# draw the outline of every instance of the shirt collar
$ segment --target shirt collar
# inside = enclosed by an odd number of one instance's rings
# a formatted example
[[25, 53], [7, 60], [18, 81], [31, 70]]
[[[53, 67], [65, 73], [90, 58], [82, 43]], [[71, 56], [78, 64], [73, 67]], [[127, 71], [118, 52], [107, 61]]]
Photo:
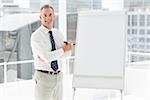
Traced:
[[47, 28], [42, 25], [41, 26], [42, 31], [44, 31], [44, 33], [48, 33], [49, 31], [53, 31], [53, 27], [51, 30]]

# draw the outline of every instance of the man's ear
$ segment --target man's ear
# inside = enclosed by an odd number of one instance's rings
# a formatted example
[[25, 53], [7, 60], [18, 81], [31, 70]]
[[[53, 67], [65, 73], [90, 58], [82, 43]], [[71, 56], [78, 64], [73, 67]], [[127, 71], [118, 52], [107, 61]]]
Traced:
[[55, 16], [54, 14], [54, 20], [58, 19], [57, 18], [56, 14]]

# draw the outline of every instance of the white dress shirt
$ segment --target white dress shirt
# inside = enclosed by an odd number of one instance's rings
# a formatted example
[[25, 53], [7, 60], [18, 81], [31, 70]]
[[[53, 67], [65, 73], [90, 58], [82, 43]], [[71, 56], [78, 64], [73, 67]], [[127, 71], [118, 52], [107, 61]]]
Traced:
[[[62, 34], [56, 29], [55, 28], [51, 29], [54, 39], [56, 48], [56, 50], [52, 51], [51, 52], [52, 46], [51, 48], [50, 34], [47, 32], [51, 31], [42, 25], [32, 34], [31, 39], [31, 46], [35, 63], [34, 62], [35, 68], [36, 70], [40, 70], [53, 71], [51, 68], [51, 64], [50, 66], [51, 61], [56, 60], [58, 61], [58, 68], [59, 66], [58, 70], [61, 70], [62, 66], [62, 59], [65, 57], [67, 57], [71, 55], [71, 50], [67, 52], [64, 53], [64, 50], [62, 48], [64, 44], [64, 39]], [[38, 56], [39, 57], [44, 61], [39, 60]]]

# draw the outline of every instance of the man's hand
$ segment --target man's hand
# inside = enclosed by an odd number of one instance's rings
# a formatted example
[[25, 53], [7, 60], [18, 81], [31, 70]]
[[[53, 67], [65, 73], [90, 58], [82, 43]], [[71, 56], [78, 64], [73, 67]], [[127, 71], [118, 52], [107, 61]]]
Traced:
[[65, 45], [63, 47], [64, 52], [66, 52], [72, 49], [73, 43], [69, 41], [70, 42], [65, 42]]

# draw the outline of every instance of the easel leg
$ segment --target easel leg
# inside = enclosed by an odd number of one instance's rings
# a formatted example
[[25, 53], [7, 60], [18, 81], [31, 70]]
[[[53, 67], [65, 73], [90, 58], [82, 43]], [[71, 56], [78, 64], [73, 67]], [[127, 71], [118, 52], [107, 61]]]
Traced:
[[121, 100], [123, 100], [124, 92], [123, 90], [120, 90], [121, 96]]
[[76, 88], [73, 88], [73, 96], [72, 100], [74, 100], [75, 96], [75, 94]]

